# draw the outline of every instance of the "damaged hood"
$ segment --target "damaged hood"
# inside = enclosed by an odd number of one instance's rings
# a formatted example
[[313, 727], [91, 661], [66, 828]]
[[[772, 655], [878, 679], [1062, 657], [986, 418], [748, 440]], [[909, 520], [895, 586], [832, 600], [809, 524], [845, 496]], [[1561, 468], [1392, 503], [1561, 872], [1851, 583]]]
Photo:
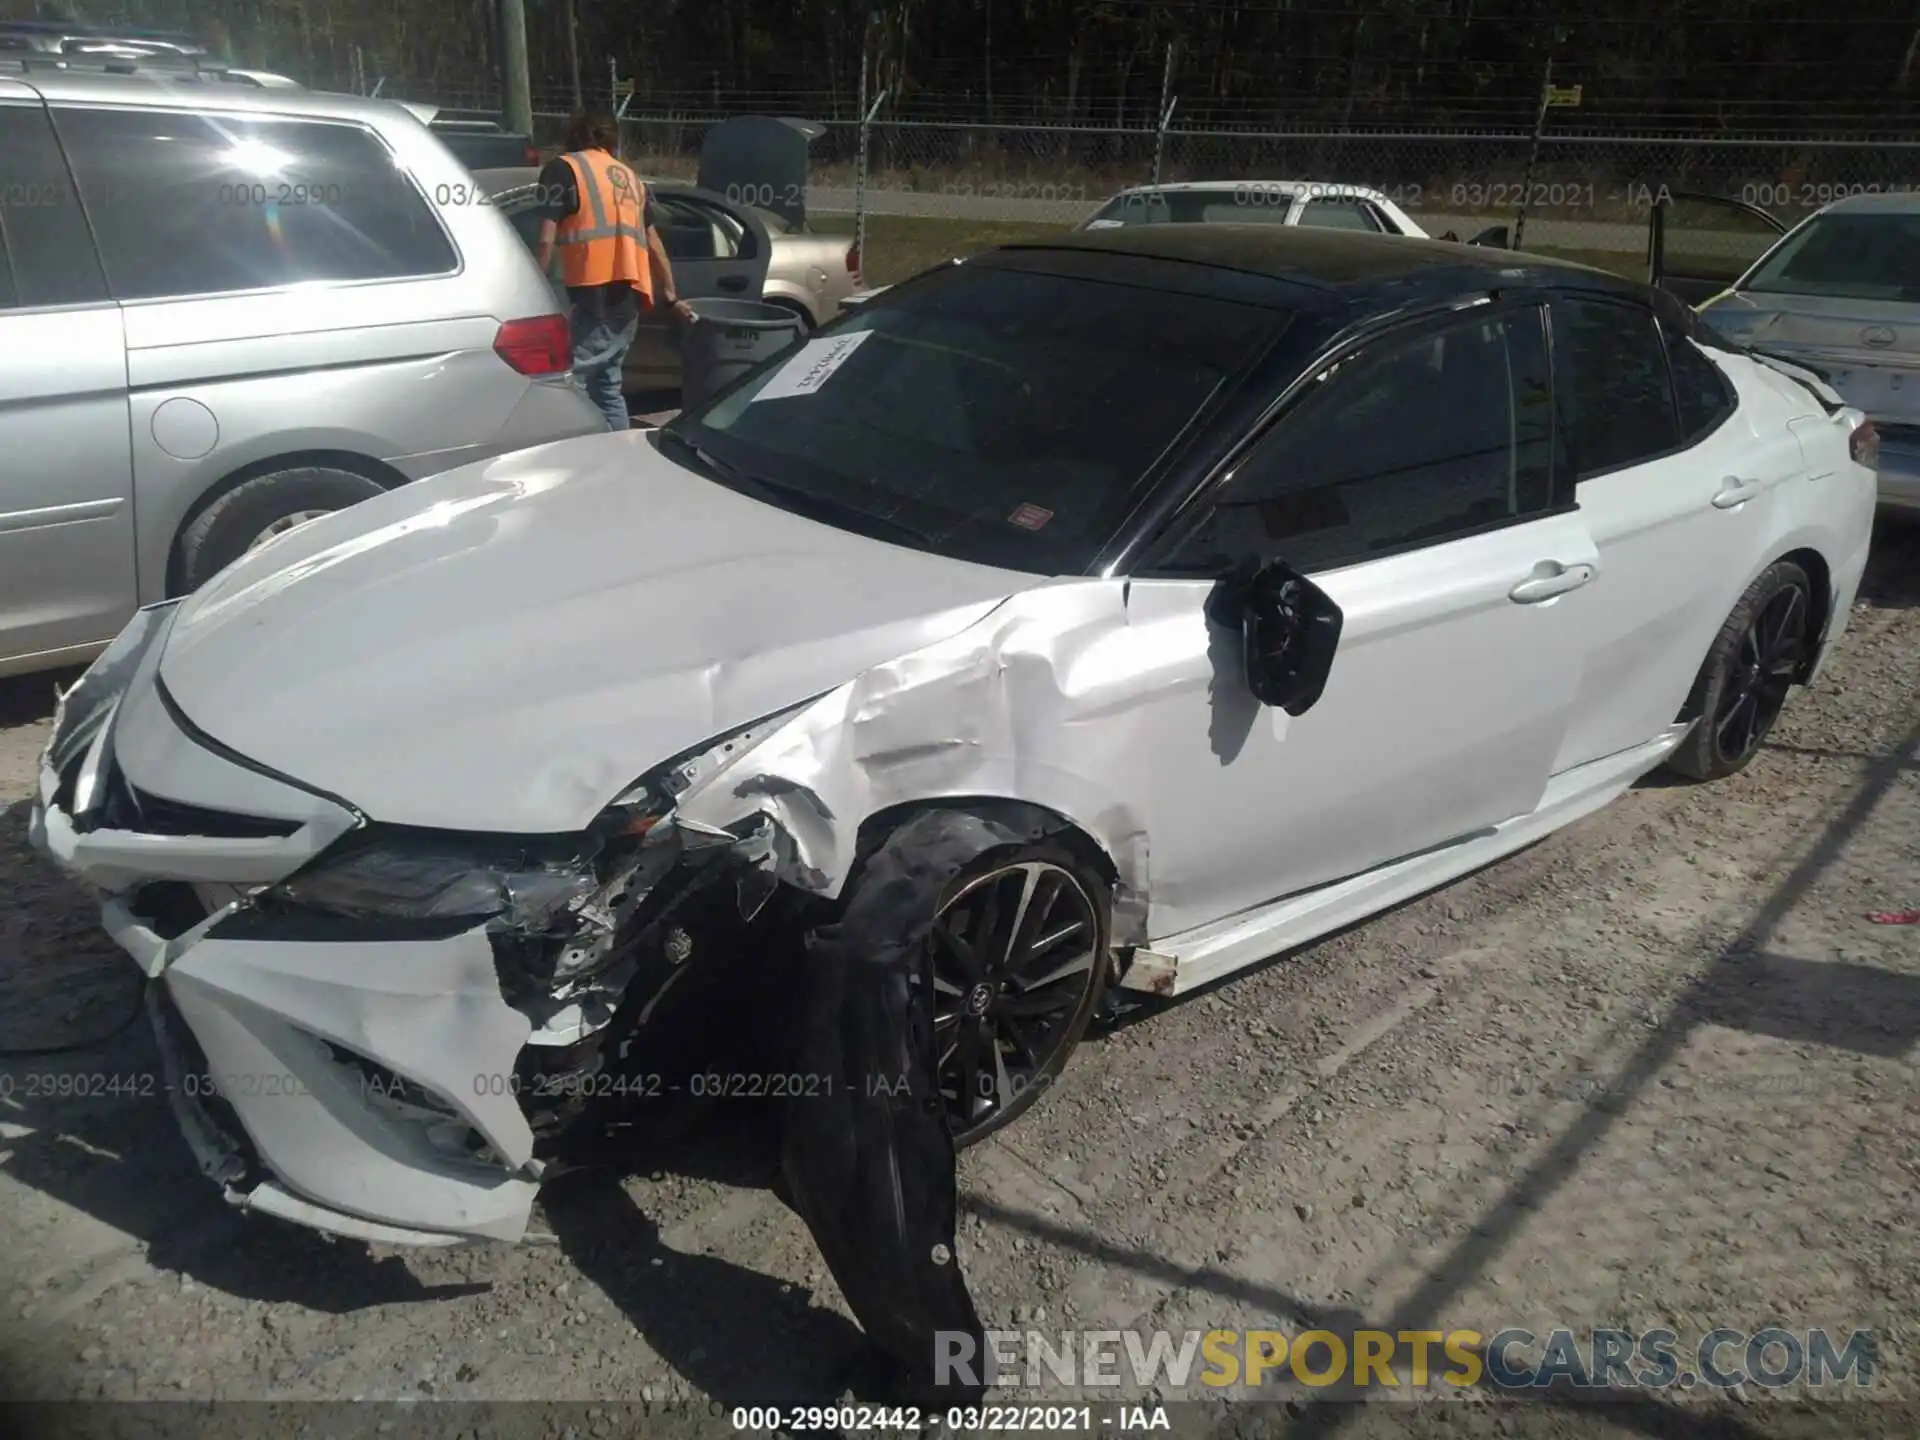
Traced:
[[750, 499], [674, 464], [637, 432], [559, 442], [420, 481], [296, 529], [232, 566], [183, 604], [158, 672], [179, 711], [205, 734], [251, 760], [348, 801], [378, 821], [453, 829], [549, 834], [581, 828], [636, 777], [678, 753], [838, 686], [872, 666], [959, 633], [1036, 577], [950, 560], [839, 530]]

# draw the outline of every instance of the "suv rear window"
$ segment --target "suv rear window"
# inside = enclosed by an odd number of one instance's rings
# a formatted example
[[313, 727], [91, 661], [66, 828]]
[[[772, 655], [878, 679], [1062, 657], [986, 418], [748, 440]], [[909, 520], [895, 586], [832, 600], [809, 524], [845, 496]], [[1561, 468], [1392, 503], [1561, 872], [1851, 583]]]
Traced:
[[169, 111], [57, 107], [53, 113], [95, 230], [111, 288], [123, 300], [243, 291], [317, 281], [355, 281], [437, 275], [455, 270], [458, 256], [432, 210], [380, 141], [364, 127], [346, 123]]

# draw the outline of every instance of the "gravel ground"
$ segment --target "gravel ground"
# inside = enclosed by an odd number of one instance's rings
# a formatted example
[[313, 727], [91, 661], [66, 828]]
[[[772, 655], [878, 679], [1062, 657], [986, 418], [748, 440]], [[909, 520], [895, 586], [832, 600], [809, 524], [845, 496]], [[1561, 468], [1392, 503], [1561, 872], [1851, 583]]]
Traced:
[[[1606, 811], [1497, 866], [1193, 999], [1155, 1010], [1087, 1043], [1049, 1100], [963, 1161], [962, 1258], [989, 1326], [1348, 1328], [1669, 1326], [1689, 1338], [1719, 1325], [1878, 1331], [1883, 1396], [1799, 1411], [1760, 1391], [1714, 1401], [1726, 1429], [1697, 1428], [1697, 1395], [1592, 1409], [1503, 1404], [1295, 1406], [1285, 1421], [1301, 1433], [1461, 1433], [1497, 1412], [1535, 1434], [1913, 1435], [1919, 1338], [1920, 928], [1871, 925], [1866, 912], [1920, 906], [1920, 530], [1886, 524], [1850, 634], [1818, 691], [1796, 694], [1767, 751], [1743, 777], [1709, 788], [1647, 782]], [[160, 1095], [152, 1044], [137, 1026], [79, 1054], [0, 1061], [0, 1351], [13, 1394], [38, 1398], [806, 1401], [837, 1395], [859, 1338], [803, 1227], [767, 1191], [749, 1128], [727, 1129], [670, 1169], [552, 1197], [541, 1217], [549, 1244], [390, 1253], [235, 1214], [196, 1173]], [[51, 677], [0, 683], [0, 1047], [53, 1046], [113, 1030], [137, 999], [131, 968], [98, 930], [91, 900], [27, 851], [25, 796], [49, 720]]]

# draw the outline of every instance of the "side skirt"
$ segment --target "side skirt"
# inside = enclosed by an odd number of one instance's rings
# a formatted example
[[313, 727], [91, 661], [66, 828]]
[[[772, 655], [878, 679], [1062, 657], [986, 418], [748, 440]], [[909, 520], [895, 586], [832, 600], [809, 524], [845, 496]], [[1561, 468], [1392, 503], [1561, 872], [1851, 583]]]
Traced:
[[1671, 725], [1651, 742], [1567, 770], [1550, 781], [1538, 808], [1457, 842], [1159, 940], [1137, 951], [1118, 983], [1123, 988], [1167, 997], [1185, 994], [1274, 955], [1302, 945], [1442, 885], [1524, 847], [1610, 803], [1684, 741], [1692, 722]]

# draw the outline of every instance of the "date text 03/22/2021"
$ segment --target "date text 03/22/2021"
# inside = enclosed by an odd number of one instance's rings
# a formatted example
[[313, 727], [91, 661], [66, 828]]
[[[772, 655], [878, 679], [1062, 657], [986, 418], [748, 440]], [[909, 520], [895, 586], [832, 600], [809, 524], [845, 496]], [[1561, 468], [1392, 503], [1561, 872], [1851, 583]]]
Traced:
[[779, 1434], [831, 1433], [837, 1436], [871, 1436], [921, 1434], [940, 1426], [955, 1434], [1032, 1433], [1089, 1434], [1098, 1432], [1172, 1430], [1165, 1406], [1111, 1403], [1099, 1405], [988, 1404], [929, 1411], [914, 1407], [844, 1405], [819, 1407], [735, 1407], [730, 1414], [732, 1429], [746, 1433]]
[[475, 1074], [473, 1083], [475, 1095], [523, 1095], [540, 1099], [572, 1098], [649, 1099], [681, 1094], [698, 1099], [816, 1099], [855, 1091], [871, 1096], [905, 1096], [911, 1093], [908, 1076], [872, 1073], [853, 1081], [827, 1073], [797, 1072], [700, 1072], [670, 1079], [662, 1074], [609, 1070], [586, 1075]]

